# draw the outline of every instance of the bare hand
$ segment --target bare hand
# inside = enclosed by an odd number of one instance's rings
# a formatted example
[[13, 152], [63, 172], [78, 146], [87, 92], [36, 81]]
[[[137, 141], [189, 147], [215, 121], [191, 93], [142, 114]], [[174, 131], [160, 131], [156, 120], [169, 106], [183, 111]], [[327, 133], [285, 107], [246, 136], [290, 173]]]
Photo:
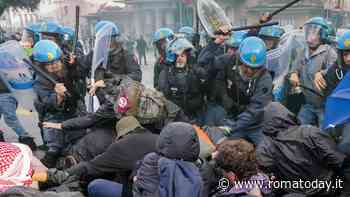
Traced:
[[62, 124], [60, 123], [44, 122], [43, 123], [43, 128], [47, 128], [60, 129], [61, 131], [62, 127]]
[[105, 87], [105, 84], [103, 80], [100, 80], [96, 82], [89, 85], [88, 87], [90, 90], [89, 89], [89, 94], [92, 96], [94, 96], [98, 88], [103, 87]]
[[33, 177], [32, 175], [32, 180], [34, 181], [43, 182], [47, 182], [48, 178], [48, 176], [47, 172], [34, 172]]
[[225, 34], [228, 34], [230, 30], [230, 26], [228, 25], [223, 25], [219, 27], [219, 31], [220, 31]]
[[293, 73], [290, 75], [290, 79], [289, 79], [292, 86], [294, 87], [298, 87], [300, 85], [300, 81], [299, 77], [297, 73]]
[[260, 17], [259, 22], [262, 23], [260, 24], [265, 23], [271, 20], [270, 13], [267, 12], [265, 13], [261, 16]]
[[318, 91], [321, 91], [327, 87], [326, 81], [325, 80], [321, 72], [317, 72], [315, 75], [314, 81], [314, 85], [315, 85]]
[[62, 97], [64, 97], [65, 93], [67, 90], [63, 83], [58, 83], [56, 84], [54, 89], [57, 94]]
[[69, 62], [67, 62], [71, 65], [73, 65], [75, 62], [76, 56], [72, 54], [70, 54], [69, 58]]

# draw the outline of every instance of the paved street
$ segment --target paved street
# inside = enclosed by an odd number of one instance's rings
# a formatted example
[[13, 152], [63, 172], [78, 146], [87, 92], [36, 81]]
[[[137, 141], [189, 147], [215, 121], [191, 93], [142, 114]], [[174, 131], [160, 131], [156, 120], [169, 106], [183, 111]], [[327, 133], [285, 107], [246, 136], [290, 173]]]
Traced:
[[[18, 106], [17, 113], [19, 118], [24, 127], [29, 133], [35, 137], [35, 140], [38, 145], [42, 144], [41, 136], [40, 135], [40, 131], [37, 125], [38, 121], [38, 117], [36, 112], [33, 106], [33, 102], [35, 95], [32, 89], [28, 90], [17, 90], [14, 94], [17, 99], [19, 103], [19, 108]], [[149, 65], [144, 66], [144, 65], [141, 66], [143, 73], [143, 83], [148, 87], [153, 87], [153, 66], [155, 59], [153, 53], [148, 53], [148, 61]], [[0, 122], [0, 129], [4, 130], [5, 137], [7, 141], [12, 142], [17, 141], [17, 137], [13, 130], [7, 126], [2, 118]]]

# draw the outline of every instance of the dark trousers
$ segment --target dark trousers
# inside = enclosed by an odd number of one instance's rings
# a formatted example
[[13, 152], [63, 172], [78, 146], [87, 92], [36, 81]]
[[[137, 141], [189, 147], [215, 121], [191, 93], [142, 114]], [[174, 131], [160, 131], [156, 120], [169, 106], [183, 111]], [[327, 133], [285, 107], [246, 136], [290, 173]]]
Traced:
[[89, 184], [88, 189], [88, 196], [91, 197], [121, 197], [122, 195], [122, 188], [123, 188], [121, 184], [114, 182], [102, 179], [96, 179]]

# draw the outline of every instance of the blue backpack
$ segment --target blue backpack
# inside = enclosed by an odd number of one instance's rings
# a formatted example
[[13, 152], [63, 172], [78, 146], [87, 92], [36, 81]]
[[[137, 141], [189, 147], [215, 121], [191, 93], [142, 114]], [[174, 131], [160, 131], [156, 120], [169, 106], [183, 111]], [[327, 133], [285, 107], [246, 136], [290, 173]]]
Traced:
[[162, 157], [158, 161], [159, 173], [160, 177], [159, 192], [160, 197], [201, 197], [201, 193], [203, 186], [203, 184], [199, 170], [193, 163], [185, 161], [177, 160], [172, 160]]

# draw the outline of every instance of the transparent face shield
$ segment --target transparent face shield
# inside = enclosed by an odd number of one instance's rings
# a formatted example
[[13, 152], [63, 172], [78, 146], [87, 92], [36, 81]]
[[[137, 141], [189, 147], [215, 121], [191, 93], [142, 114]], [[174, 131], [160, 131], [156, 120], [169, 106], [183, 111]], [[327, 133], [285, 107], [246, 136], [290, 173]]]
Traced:
[[307, 42], [310, 47], [317, 47], [321, 42], [320, 38], [321, 32], [321, 27], [318, 25], [312, 24], [308, 24], [307, 26], [306, 24], [304, 28], [305, 32], [305, 38]]
[[41, 39], [44, 40], [50, 40], [56, 43], [57, 44], [59, 44], [59, 35], [54, 33], [41, 33]]
[[155, 43], [155, 47], [156, 47], [159, 54], [164, 57], [165, 55], [166, 48], [168, 47], [168, 40], [166, 39], [162, 39], [156, 42]]
[[27, 48], [32, 48], [34, 44], [34, 35], [33, 33], [26, 30], [24, 30], [22, 36], [20, 43], [22, 47]]
[[101, 30], [96, 33], [94, 46], [94, 50], [92, 62], [92, 66], [91, 79], [95, 78], [94, 74], [97, 67], [101, 66], [106, 69], [108, 61], [108, 58], [110, 50], [112, 38], [112, 33], [113, 27], [109, 25], [105, 25], [105, 26], [101, 28]]

